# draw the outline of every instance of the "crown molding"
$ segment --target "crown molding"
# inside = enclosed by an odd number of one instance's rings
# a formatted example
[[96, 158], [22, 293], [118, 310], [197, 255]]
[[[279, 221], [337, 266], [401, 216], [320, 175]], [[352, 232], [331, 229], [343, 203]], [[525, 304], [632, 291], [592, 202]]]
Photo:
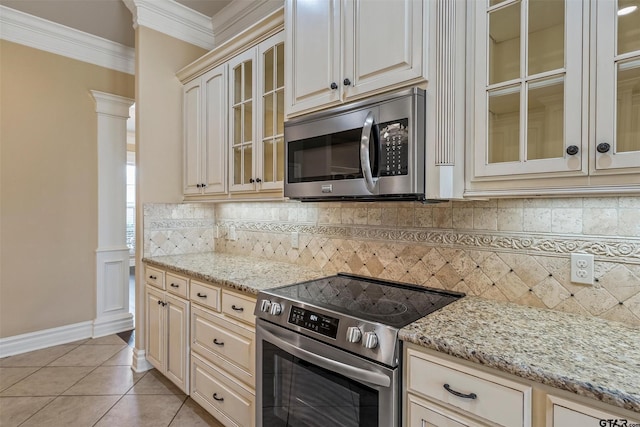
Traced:
[[135, 50], [127, 46], [59, 24], [4, 6], [0, 5], [0, 38], [12, 42], [38, 49], [73, 59], [134, 75], [135, 71]]
[[225, 42], [274, 12], [284, 6], [284, 0], [234, 0], [211, 18], [213, 29], [216, 39], [218, 45]]
[[124, 0], [125, 5], [132, 11], [134, 27], [143, 26], [211, 51], [215, 45], [211, 18], [172, 0]]

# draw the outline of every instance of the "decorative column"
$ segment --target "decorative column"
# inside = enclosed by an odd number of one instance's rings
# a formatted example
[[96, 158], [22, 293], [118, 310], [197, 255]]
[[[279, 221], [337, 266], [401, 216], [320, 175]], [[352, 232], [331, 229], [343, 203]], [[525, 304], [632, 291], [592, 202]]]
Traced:
[[133, 329], [133, 316], [129, 311], [129, 252], [126, 241], [126, 122], [129, 117], [129, 109], [135, 100], [97, 91], [90, 91], [96, 103], [97, 120], [98, 168], [98, 246], [96, 250], [96, 316], [93, 322], [93, 338]]

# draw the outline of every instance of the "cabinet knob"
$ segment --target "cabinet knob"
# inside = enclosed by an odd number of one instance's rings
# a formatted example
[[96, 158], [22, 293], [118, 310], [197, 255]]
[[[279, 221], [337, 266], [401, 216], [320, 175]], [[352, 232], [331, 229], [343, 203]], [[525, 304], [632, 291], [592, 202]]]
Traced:
[[343, 82], [343, 83], [345, 86], [349, 86], [351, 85], [351, 81], [347, 78], [345, 78]]
[[158, 305], [161, 305], [162, 303], [163, 302], [159, 300], [158, 303]]
[[252, 178], [250, 178], [249, 181], [250, 183], [254, 183], [256, 181]]
[[257, 183], [261, 183], [262, 182], [261, 178], [256, 178], [255, 182]]
[[610, 149], [611, 147], [609, 143], [599, 143], [596, 148], [599, 153], [607, 153]]
[[335, 82], [332, 82], [330, 85], [330, 89], [335, 90], [339, 87], [338, 86]]
[[578, 146], [574, 145], [571, 145], [567, 147], [566, 151], [568, 155], [576, 155], [579, 151], [579, 150]]
[[196, 184], [197, 189], [198, 188], [201, 188], [201, 184], [197, 183], [199, 184]]

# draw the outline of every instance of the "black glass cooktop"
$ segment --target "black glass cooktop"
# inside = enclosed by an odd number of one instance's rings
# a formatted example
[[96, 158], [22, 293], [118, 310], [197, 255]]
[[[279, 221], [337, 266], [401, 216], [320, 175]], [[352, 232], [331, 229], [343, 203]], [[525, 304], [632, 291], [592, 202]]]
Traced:
[[340, 273], [336, 275], [308, 281], [269, 290], [269, 293], [294, 301], [310, 304], [338, 313], [345, 314], [368, 321], [377, 322], [397, 328], [401, 328], [461, 298], [465, 294], [455, 292], [417, 286], [354, 275]]

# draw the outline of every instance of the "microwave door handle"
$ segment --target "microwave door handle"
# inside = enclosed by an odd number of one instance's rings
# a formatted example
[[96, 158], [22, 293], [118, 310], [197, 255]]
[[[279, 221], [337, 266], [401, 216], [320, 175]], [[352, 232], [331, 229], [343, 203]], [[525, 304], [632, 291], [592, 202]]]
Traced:
[[372, 167], [370, 161], [370, 135], [375, 121], [373, 112], [369, 112], [365, 119], [362, 132], [360, 146], [360, 159], [365, 185], [369, 192], [373, 193], [375, 185], [375, 182], [372, 175]]
[[274, 332], [261, 328], [260, 333], [265, 341], [269, 342], [294, 356], [328, 370], [373, 386], [382, 387], [390, 387], [391, 381], [389, 377], [380, 373], [374, 372], [342, 363], [316, 354], [299, 347], [278, 336]]

